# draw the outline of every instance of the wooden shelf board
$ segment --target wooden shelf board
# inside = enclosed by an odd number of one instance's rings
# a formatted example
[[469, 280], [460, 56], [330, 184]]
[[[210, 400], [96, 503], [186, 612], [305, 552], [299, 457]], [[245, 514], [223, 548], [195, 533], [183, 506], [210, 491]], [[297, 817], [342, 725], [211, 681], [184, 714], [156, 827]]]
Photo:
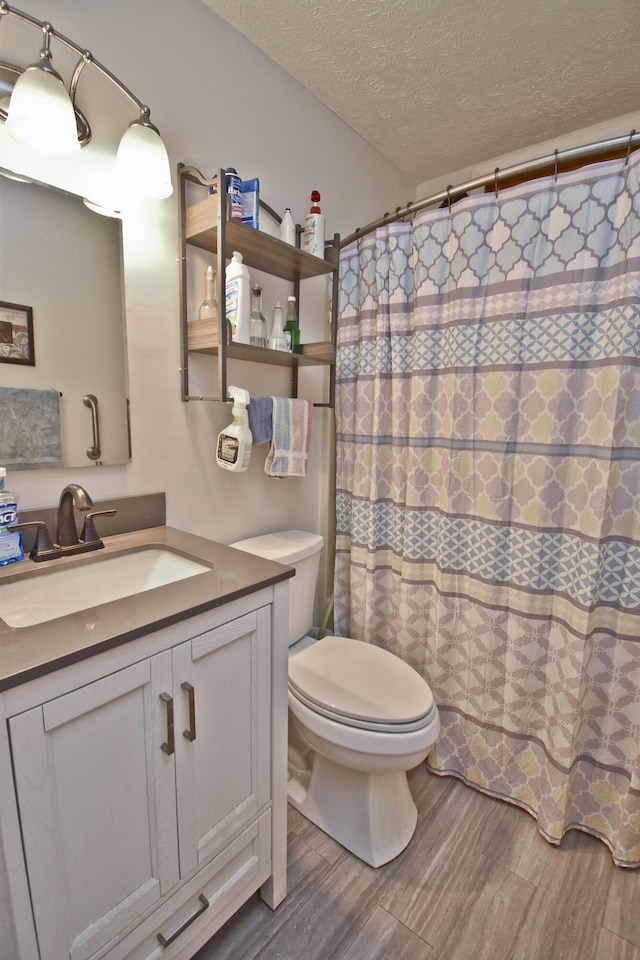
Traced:
[[[225, 225], [226, 243], [226, 252], [229, 257], [234, 249], [241, 252], [246, 265], [289, 281], [302, 280], [316, 276], [330, 274], [335, 268], [338, 253], [332, 248], [327, 248], [331, 259], [322, 260], [265, 233], [233, 220], [228, 220]], [[217, 195], [212, 195], [186, 209], [186, 237], [188, 243], [213, 253], [217, 252]]]
[[[303, 345], [303, 349], [307, 348], [310, 352], [301, 355], [243, 344], [231, 344], [227, 346], [226, 353], [228, 359], [242, 360], [286, 367], [303, 366], [327, 366], [334, 362], [335, 357], [332, 344], [322, 342], [317, 344], [309, 344]], [[210, 339], [206, 345], [200, 337], [197, 346], [189, 346], [190, 352], [217, 356], [219, 349], [218, 343]], [[312, 349], [317, 347], [317, 353]]]

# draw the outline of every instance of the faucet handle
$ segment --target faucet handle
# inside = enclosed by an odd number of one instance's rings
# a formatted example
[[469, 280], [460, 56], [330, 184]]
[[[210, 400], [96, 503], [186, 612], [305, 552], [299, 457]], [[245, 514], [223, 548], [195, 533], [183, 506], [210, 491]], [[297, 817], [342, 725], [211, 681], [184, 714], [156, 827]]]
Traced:
[[97, 533], [94, 522], [95, 517], [103, 515], [116, 515], [116, 509], [104, 509], [106, 510], [92, 511], [86, 515], [80, 537], [80, 542], [85, 544], [92, 543], [102, 543], [101, 539]]
[[29, 528], [37, 528], [34, 542], [29, 555], [32, 560], [36, 561], [42, 558], [46, 554], [54, 552], [54, 548], [48, 528], [44, 521], [26, 521], [11, 525], [7, 529], [12, 532], [23, 530]]

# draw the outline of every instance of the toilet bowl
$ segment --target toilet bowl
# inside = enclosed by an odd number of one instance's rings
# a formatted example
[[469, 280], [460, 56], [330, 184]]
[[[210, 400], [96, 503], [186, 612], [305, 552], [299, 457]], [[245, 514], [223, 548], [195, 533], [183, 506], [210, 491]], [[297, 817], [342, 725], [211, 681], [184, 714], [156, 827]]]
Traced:
[[313, 618], [313, 603], [322, 537], [300, 531], [288, 531], [239, 541], [230, 546], [296, 567], [290, 614], [288, 703], [289, 709], [289, 763], [288, 800], [297, 810], [365, 862], [377, 868], [395, 857], [407, 846], [415, 830], [418, 814], [407, 783], [407, 772], [424, 761], [439, 735], [439, 715], [429, 685], [413, 668], [392, 653], [372, 644], [344, 637], [328, 636], [316, 641], [307, 634]]

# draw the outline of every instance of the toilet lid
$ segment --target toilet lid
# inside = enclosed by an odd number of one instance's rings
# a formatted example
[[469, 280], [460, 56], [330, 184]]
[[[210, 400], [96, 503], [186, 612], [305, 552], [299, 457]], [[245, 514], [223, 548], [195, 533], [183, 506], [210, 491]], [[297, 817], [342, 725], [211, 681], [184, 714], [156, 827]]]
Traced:
[[303, 701], [320, 708], [321, 712], [374, 724], [408, 724], [424, 718], [434, 709], [433, 693], [425, 680], [411, 667], [397, 656], [375, 645], [348, 638], [328, 636], [312, 644], [289, 660], [289, 686]]

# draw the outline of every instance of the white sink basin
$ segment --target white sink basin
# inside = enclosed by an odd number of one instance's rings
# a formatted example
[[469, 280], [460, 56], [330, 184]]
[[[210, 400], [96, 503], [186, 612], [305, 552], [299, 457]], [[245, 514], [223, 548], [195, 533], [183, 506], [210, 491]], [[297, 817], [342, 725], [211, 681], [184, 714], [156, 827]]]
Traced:
[[174, 582], [210, 571], [211, 567], [165, 549], [153, 547], [73, 566], [53, 568], [40, 575], [23, 577], [12, 582], [0, 583], [0, 616], [10, 627], [22, 627], [41, 623], [95, 606], [137, 594]]

